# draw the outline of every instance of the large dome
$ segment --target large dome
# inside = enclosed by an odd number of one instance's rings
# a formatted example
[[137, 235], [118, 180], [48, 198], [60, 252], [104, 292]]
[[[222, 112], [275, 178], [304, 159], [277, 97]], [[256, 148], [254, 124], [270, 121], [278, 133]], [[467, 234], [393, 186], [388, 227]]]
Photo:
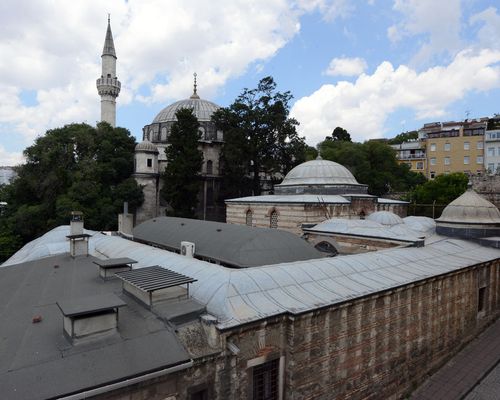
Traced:
[[437, 219], [438, 223], [451, 223], [474, 224], [500, 224], [500, 212], [496, 206], [482, 197], [470, 188], [459, 197], [450, 203], [443, 211], [441, 217]]
[[345, 167], [335, 162], [324, 160], [319, 157], [316, 160], [308, 161], [301, 164], [292, 169], [285, 177], [280, 185], [284, 186], [293, 185], [342, 185], [346, 184], [351, 185], [358, 185], [358, 183], [350, 171]]
[[220, 108], [219, 106], [212, 102], [206, 100], [200, 99], [196, 94], [187, 99], [178, 101], [166, 107], [161, 111], [158, 114], [153, 121], [153, 123], [173, 122], [177, 120], [175, 115], [177, 111], [183, 108], [188, 108], [193, 110], [195, 116], [197, 117], [198, 121], [210, 121], [212, 114]]

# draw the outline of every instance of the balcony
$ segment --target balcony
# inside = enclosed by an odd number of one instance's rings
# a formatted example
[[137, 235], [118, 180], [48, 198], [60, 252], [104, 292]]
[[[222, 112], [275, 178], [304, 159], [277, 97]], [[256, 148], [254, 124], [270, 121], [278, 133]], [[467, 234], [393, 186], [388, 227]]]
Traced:
[[425, 153], [418, 153], [414, 154], [398, 154], [397, 157], [398, 160], [410, 160], [425, 159], [426, 157]]

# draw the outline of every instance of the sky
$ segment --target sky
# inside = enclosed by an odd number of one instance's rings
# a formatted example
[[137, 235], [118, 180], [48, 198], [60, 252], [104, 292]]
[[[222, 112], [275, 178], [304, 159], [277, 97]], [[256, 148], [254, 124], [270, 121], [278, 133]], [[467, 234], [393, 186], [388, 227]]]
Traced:
[[117, 125], [129, 129], [138, 141], [142, 140], [142, 127], [150, 123], [163, 108], [192, 94], [193, 72], [198, 74], [198, 95], [223, 107], [230, 105], [244, 88], [254, 88], [262, 77], [273, 76], [279, 90], [292, 92], [291, 116], [299, 121], [298, 132], [313, 147], [339, 126], [347, 129], [355, 141], [394, 136], [400, 132], [417, 129], [427, 122], [457, 120], [500, 114], [500, 0], [495, 0], [233, 0], [1, 0], [0, 5], [0, 166], [23, 163], [22, 151], [48, 130], [74, 122], [84, 122], [94, 125], [100, 119], [100, 100], [94, 83], [101, 73], [101, 56], [109, 12], [117, 56], [117, 75], [123, 86], [117, 101]]

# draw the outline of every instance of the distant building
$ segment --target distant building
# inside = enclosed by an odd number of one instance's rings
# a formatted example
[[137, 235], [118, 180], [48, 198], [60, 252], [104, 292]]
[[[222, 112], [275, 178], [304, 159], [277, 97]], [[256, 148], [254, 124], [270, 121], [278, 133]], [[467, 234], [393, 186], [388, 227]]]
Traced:
[[409, 166], [411, 171], [415, 172], [419, 172], [427, 176], [427, 164], [426, 145], [425, 140], [418, 139], [413, 141], [405, 142], [398, 144], [391, 145], [392, 148], [396, 150], [396, 158], [400, 164], [405, 164]]
[[496, 115], [495, 117], [489, 119], [486, 130], [484, 138], [485, 145], [484, 154], [484, 163], [486, 170], [489, 174], [493, 174], [500, 173], [500, 116]]
[[288, 173], [280, 184], [274, 186], [274, 194], [230, 199], [226, 200], [226, 219], [228, 223], [241, 224], [252, 226], [278, 228], [302, 235], [302, 225], [313, 225], [334, 217], [351, 219], [362, 219], [373, 212], [382, 210], [391, 211], [400, 216], [406, 216], [408, 203], [404, 201], [380, 198], [367, 193], [368, 186], [358, 183], [350, 171], [340, 164], [319, 158], [303, 163], [295, 167]]
[[5, 166], [0, 166], [0, 185], [7, 184], [9, 184], [11, 180], [17, 176], [17, 174], [14, 169], [13, 167]]

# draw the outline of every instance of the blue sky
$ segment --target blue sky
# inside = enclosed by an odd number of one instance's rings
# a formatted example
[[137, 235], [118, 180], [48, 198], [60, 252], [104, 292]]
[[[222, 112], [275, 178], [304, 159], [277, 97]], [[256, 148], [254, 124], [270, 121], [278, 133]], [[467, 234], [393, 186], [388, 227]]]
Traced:
[[200, 96], [227, 107], [245, 87], [253, 88], [263, 76], [273, 75], [280, 91], [290, 90], [294, 97], [291, 113], [300, 123], [299, 132], [313, 146], [338, 126], [343, 126], [358, 141], [379, 137], [391, 137], [404, 130], [418, 129], [424, 123], [487, 116], [500, 112], [500, 5], [498, 1], [456, 0], [431, 1], [427, 0], [293, 0], [220, 0], [208, 2], [190, 0], [119, 0], [104, 2], [96, 0], [68, 1], [7, 0], [0, 3], [0, 165], [11, 165], [22, 162], [22, 150], [48, 129], [74, 122], [94, 123], [99, 119], [100, 107], [95, 82], [100, 74], [100, 58], [109, 11], [118, 59], [117, 73], [123, 87], [118, 100], [117, 125], [127, 127], [138, 140], [142, 140], [142, 129], [163, 107], [192, 93], [192, 73], [197, 71]]

